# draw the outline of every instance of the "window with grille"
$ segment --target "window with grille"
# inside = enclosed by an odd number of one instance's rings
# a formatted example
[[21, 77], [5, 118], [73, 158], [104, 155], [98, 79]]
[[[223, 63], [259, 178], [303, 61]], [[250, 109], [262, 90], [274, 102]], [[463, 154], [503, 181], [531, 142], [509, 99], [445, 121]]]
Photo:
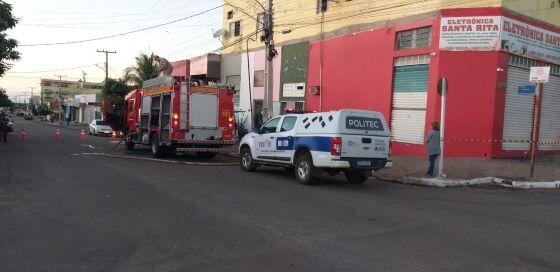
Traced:
[[230, 35], [236, 37], [241, 35], [241, 21], [237, 21], [230, 23], [229, 27], [229, 31]]
[[418, 48], [427, 47], [431, 45], [432, 27], [426, 27], [408, 30], [397, 32], [396, 47], [397, 50], [402, 50]]
[[539, 66], [539, 61], [515, 55], [510, 55], [508, 62], [509, 65], [524, 68], [528, 68], [532, 67]]
[[227, 14], [227, 19], [233, 19], [233, 15], [234, 15], [233, 11], [229, 11]]
[[548, 66], [552, 67], [550, 69], [550, 74], [559, 75], [560, 75], [560, 65], [551, 64], [547, 64], [544, 66]]

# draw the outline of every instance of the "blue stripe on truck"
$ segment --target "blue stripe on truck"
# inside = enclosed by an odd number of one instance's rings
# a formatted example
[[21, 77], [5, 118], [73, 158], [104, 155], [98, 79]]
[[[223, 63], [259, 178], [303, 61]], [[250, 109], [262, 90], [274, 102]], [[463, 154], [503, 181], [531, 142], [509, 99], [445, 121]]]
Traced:
[[315, 151], [330, 152], [331, 147], [332, 137], [316, 136], [306, 136], [302, 137], [296, 137], [294, 147], [295, 150], [302, 147], [308, 148], [310, 150]]

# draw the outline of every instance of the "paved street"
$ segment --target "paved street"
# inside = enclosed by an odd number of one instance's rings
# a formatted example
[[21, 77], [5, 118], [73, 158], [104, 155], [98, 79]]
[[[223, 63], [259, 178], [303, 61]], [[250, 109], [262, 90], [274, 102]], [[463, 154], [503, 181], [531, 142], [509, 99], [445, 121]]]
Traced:
[[61, 128], [62, 141], [55, 140], [55, 127], [16, 119], [17, 131], [24, 127], [30, 137], [24, 142], [19, 139], [19, 133], [12, 133], [9, 144], [0, 144], [0, 271], [494, 271], [560, 271], [560, 194], [556, 191], [530, 191], [489, 188], [460, 188], [444, 189], [410, 186], [369, 180], [363, 185], [347, 185], [342, 177], [328, 178], [321, 184], [313, 186], [300, 186], [293, 176], [278, 169], [264, 169], [256, 173], [244, 173], [236, 166], [193, 166], [75, 154], [100, 152], [110, 147], [110, 138], [90, 137], [84, 141], [79, 140], [79, 132]]

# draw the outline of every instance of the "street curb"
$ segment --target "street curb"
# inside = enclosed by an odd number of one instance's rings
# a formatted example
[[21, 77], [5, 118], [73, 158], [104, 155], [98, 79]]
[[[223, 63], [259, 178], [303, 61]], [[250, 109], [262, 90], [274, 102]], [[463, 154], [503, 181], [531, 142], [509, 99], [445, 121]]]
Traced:
[[175, 164], [191, 165], [198, 166], [236, 166], [239, 164], [237, 163], [216, 163], [194, 162], [188, 162], [172, 160], [158, 159], [153, 158], [137, 157], [132, 156], [114, 155], [110, 154], [99, 153], [94, 155], [109, 157], [115, 158], [130, 159], [140, 160], [151, 161], [166, 163]]
[[392, 181], [404, 184], [437, 187], [441, 188], [452, 187], [479, 186], [477, 185], [496, 185], [509, 188], [524, 189], [560, 189], [560, 181], [546, 182], [515, 181], [492, 177], [479, 178], [468, 180], [437, 178], [427, 178], [405, 177], [398, 180], [392, 180]]

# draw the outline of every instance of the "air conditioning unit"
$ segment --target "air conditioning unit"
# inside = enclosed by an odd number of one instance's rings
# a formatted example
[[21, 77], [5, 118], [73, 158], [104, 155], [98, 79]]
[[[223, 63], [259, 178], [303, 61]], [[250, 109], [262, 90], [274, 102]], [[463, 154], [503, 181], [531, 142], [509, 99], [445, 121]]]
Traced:
[[318, 86], [314, 86], [310, 87], [310, 93], [314, 95], [319, 95], [320, 93], [320, 87]]

